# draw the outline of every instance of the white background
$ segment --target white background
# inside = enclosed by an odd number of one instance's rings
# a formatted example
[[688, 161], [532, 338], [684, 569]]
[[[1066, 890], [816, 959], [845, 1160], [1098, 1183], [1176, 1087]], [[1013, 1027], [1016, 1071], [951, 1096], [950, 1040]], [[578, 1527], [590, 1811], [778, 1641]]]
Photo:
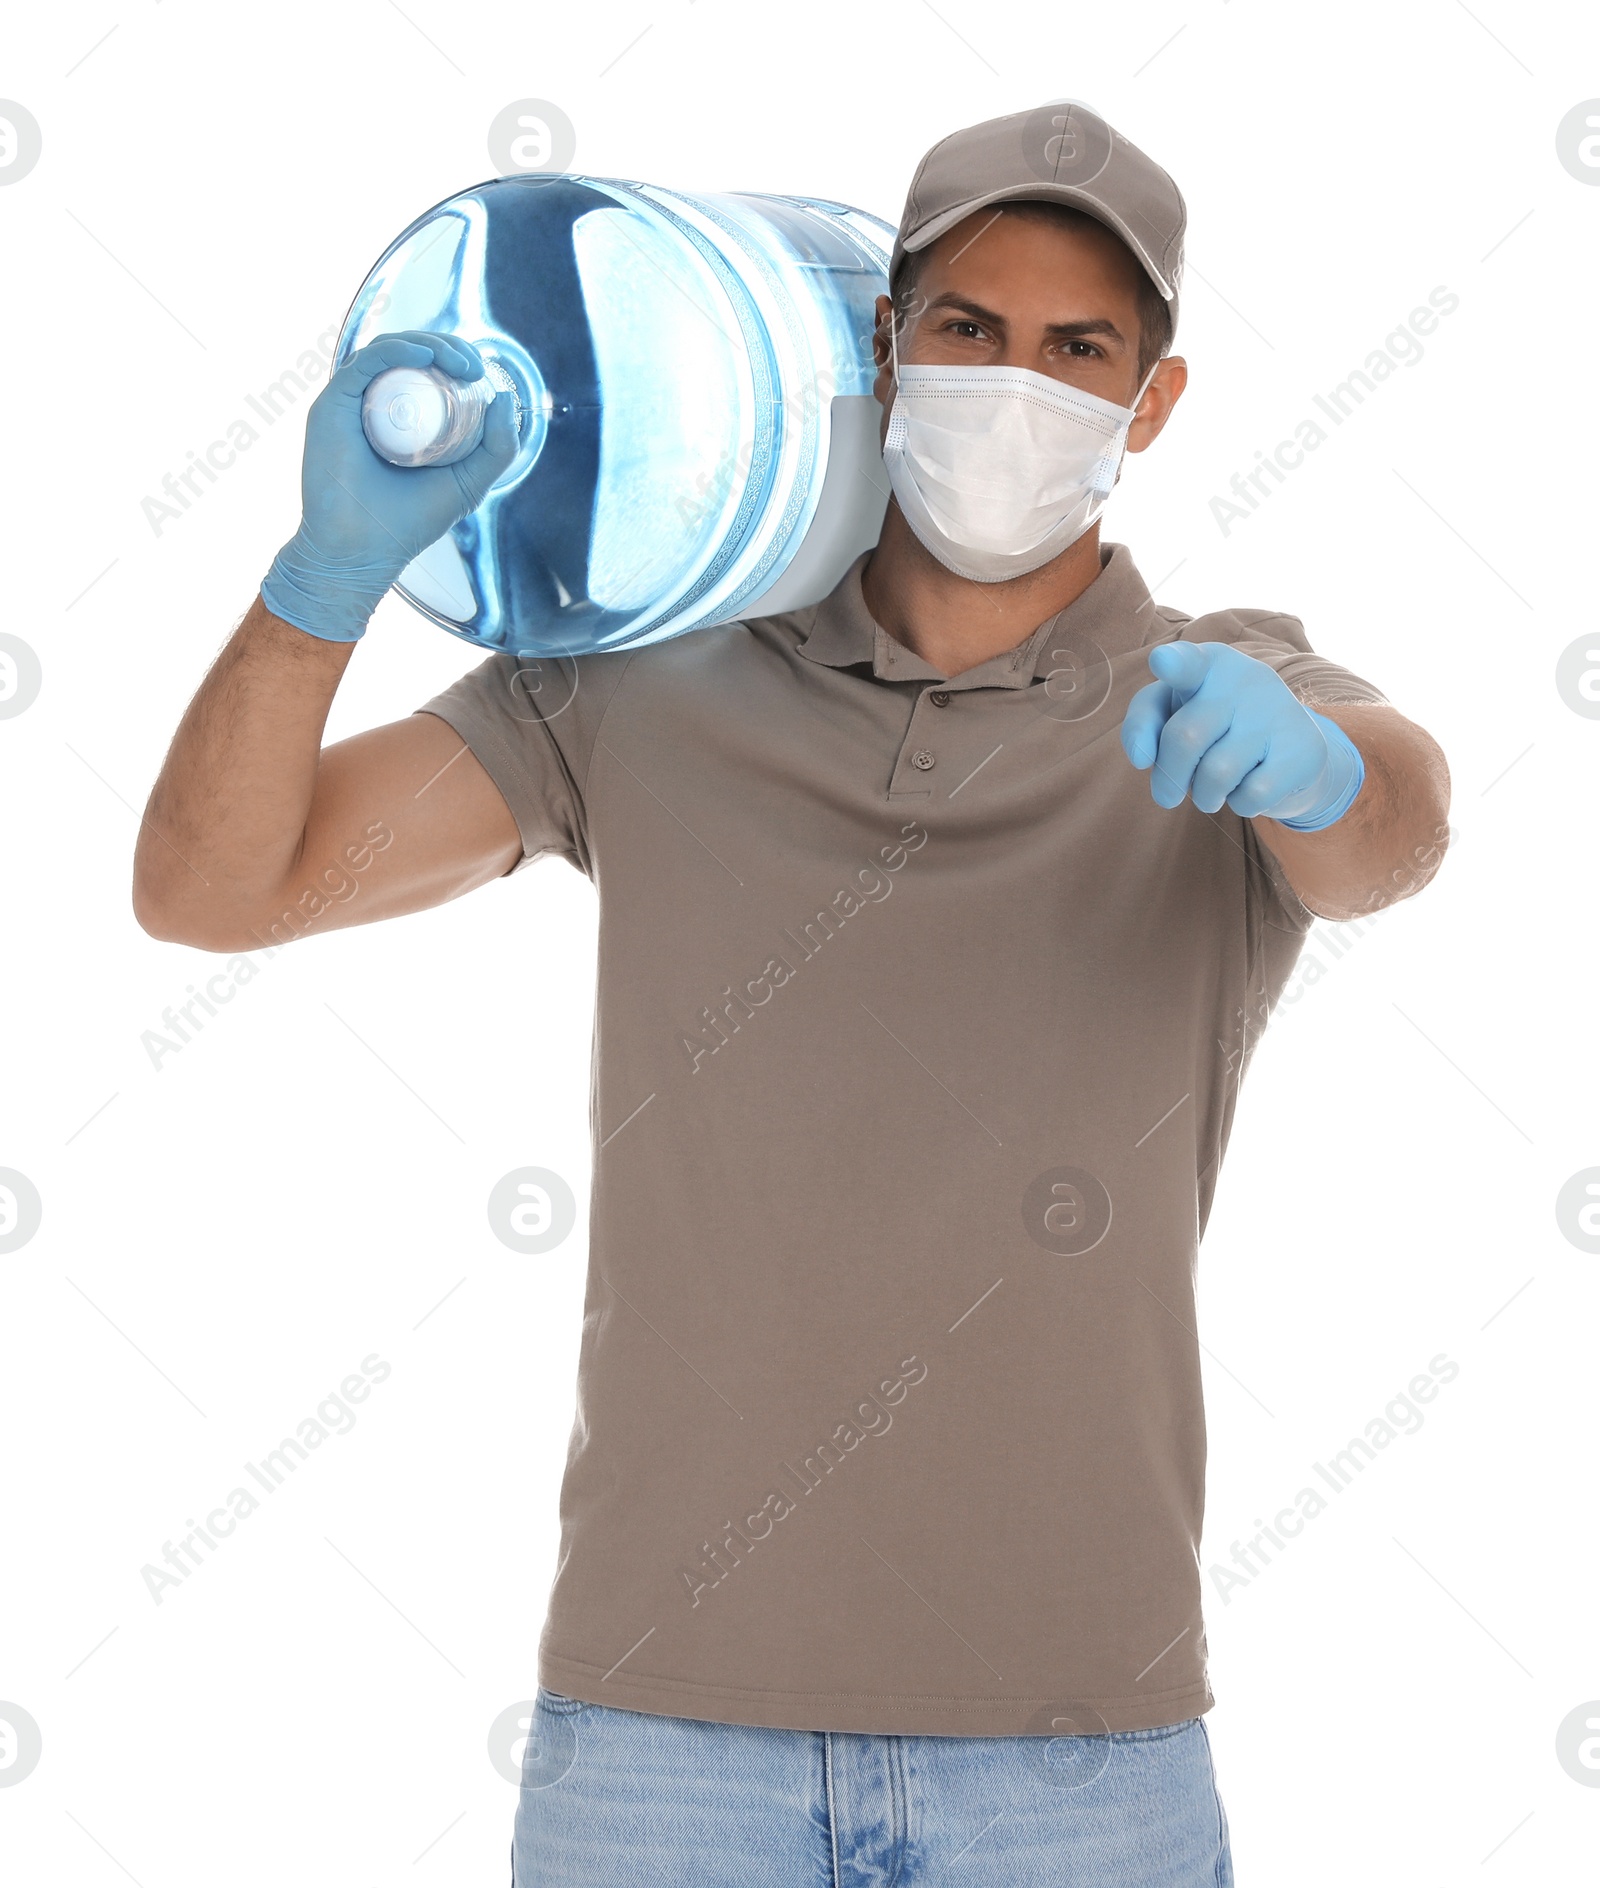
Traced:
[[[7, 28], [0, 82], [44, 127], [40, 164], [0, 196], [6, 362], [4, 628], [39, 651], [43, 693], [0, 730], [8, 920], [0, 1160], [39, 1188], [42, 1229], [0, 1262], [0, 1421], [4, 1440], [0, 1695], [43, 1727], [38, 1769], [0, 1794], [0, 1872], [19, 1886], [505, 1883], [515, 1790], [488, 1761], [490, 1723], [533, 1690], [572, 1402], [583, 1272], [594, 903], [588, 882], [553, 860], [443, 910], [281, 951], [189, 1044], [154, 1066], [141, 1037], [218, 962], [141, 934], [127, 892], [137, 817], [179, 713], [297, 519], [301, 416], [287, 416], [158, 535], [140, 508], [344, 311], [377, 253], [424, 207], [491, 174], [486, 127], [515, 98], [553, 99], [577, 126], [577, 169], [671, 184], [833, 195], [895, 220], [921, 151], [956, 126], [1063, 96], [1086, 99], [1176, 175], [1191, 210], [1181, 334], [1191, 387], [1157, 449], [1130, 464], [1106, 525], [1169, 604], [1281, 608], [1439, 738], [1453, 767], [1455, 847], [1434, 886], [1354, 939], [1310, 938], [1328, 973], [1282, 1006], [1247, 1080], [1201, 1268], [1211, 1452], [1205, 1566], [1227, 1557], [1442, 1351], [1460, 1367], [1425, 1415], [1259, 1577], [1224, 1601], [1208, 1578], [1214, 1743], [1241, 1885], [1591, 1883], [1600, 1801], [1557, 1763], [1557, 1725], [1600, 1691], [1593, 1497], [1599, 1260], [1562, 1236], [1554, 1202], [1568, 1176], [1597, 1163], [1593, 866], [1600, 725], [1562, 702], [1555, 660], [1595, 626], [1592, 338], [1600, 196], [1557, 163], [1557, 123], [1600, 88], [1600, 40], [1572, 8], [1445, 0], [1305, 6], [1202, 0], [1101, 9], [812, 0], [799, 10], [699, 0], [558, 9], [417, 0], [241, 9], [167, 2], [40, 9]], [[139, 1572], [374, 1351], [393, 1369], [341, 1434], [158, 1607]], [[1442, 284], [1461, 301], [1428, 342], [1247, 521], [1223, 536], [1209, 505]], [[407, 713], [476, 658], [390, 597], [348, 673], [329, 738]], [[556, 1169], [579, 1194], [579, 1230], [553, 1255], [521, 1258], [494, 1238], [484, 1207], [494, 1181], [524, 1163]]]

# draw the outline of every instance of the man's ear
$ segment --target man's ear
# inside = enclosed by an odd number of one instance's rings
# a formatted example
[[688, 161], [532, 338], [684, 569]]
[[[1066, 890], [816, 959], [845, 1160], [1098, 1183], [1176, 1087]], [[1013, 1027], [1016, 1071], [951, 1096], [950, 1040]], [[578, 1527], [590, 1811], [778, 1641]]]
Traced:
[[1167, 356], [1159, 364], [1142, 400], [1140, 415], [1130, 426], [1127, 445], [1128, 452], [1138, 452], [1148, 449], [1162, 431], [1187, 384], [1187, 367], [1183, 357]]
[[893, 308], [889, 295], [881, 294], [875, 300], [875, 323], [871, 340], [873, 359], [876, 370], [873, 387], [874, 396], [885, 410], [885, 422], [892, 395], [892, 363], [889, 344], [888, 322], [893, 319]]
[[888, 346], [886, 322], [893, 312], [893, 305], [888, 294], [880, 294], [875, 298], [874, 311], [874, 326], [871, 338], [872, 351], [875, 365], [882, 366], [888, 361]]

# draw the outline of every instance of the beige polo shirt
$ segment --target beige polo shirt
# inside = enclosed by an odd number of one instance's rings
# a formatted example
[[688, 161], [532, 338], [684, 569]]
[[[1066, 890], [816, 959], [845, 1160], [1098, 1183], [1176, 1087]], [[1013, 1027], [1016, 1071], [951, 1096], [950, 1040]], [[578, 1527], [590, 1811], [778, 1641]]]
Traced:
[[1017, 648], [948, 681], [872, 622], [861, 593], [862, 556], [823, 604], [617, 653], [535, 663], [494, 655], [425, 706], [456, 728], [506, 797], [530, 860], [558, 853], [592, 878], [599, 896], [599, 959], [591, 1102], [594, 1163], [585, 1323], [539, 1682], [571, 1697], [635, 1710], [762, 1726], [905, 1734], [1024, 1734], [1066, 1714], [1087, 1729], [1161, 1727], [1210, 1708], [1199, 1561], [1206, 1453], [1194, 1292], [1197, 1257], [1244, 1067], [1312, 922], [1246, 819], [1158, 805], [1119, 745], [1119, 725], [1155, 642], [1224, 640], [1273, 665], [1298, 692], [1326, 701], [1383, 701], [1375, 687], [1312, 652], [1297, 619], [1259, 609], [1191, 617], [1153, 602], [1125, 546], [1107, 546], [1091, 588]]

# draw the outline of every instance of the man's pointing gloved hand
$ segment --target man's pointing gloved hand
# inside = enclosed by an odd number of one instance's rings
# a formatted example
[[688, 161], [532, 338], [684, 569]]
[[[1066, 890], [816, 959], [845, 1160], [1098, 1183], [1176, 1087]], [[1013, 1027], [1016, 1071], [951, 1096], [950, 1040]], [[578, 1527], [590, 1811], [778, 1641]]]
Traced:
[[411, 560], [474, 509], [516, 456], [518, 442], [511, 395], [499, 391], [486, 412], [482, 441], [468, 456], [454, 463], [412, 467], [394, 466], [374, 452], [363, 431], [361, 408], [367, 384], [387, 368], [434, 364], [457, 379], [476, 380], [485, 371], [477, 351], [461, 340], [429, 332], [407, 331], [384, 336], [359, 349], [333, 376], [309, 409], [302, 469], [303, 520], [294, 537], [281, 549], [261, 587], [262, 600], [274, 615], [323, 640], [346, 642], [359, 640], [375, 607]]
[[1201, 812], [1216, 813], [1224, 803], [1240, 817], [1270, 817], [1297, 831], [1317, 831], [1331, 825], [1349, 809], [1363, 784], [1365, 769], [1360, 751], [1335, 722], [1304, 706], [1271, 667], [1228, 644], [1169, 642], [1151, 649], [1148, 663], [1158, 679], [1136, 692], [1124, 716], [1120, 737], [1129, 760], [1140, 769], [1155, 767], [1150, 790], [1158, 805], [1175, 808], [1187, 795]]

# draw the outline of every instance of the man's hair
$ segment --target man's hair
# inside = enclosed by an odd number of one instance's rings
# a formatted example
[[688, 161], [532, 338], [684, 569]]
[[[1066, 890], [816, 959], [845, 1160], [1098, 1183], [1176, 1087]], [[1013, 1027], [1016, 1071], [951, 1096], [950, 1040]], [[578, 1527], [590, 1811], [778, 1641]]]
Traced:
[[[1137, 358], [1138, 381], [1142, 382], [1155, 362], [1165, 355], [1172, 345], [1173, 330], [1170, 306], [1131, 249], [1104, 222], [1073, 206], [1050, 200], [1024, 199], [1007, 201], [1001, 206], [1006, 212], [1055, 221], [1069, 228], [1087, 226], [1111, 236], [1122, 247], [1134, 266], [1137, 278], [1136, 305], [1140, 331]], [[932, 245], [919, 250], [904, 252], [889, 288], [896, 320], [909, 317], [922, 263]]]

